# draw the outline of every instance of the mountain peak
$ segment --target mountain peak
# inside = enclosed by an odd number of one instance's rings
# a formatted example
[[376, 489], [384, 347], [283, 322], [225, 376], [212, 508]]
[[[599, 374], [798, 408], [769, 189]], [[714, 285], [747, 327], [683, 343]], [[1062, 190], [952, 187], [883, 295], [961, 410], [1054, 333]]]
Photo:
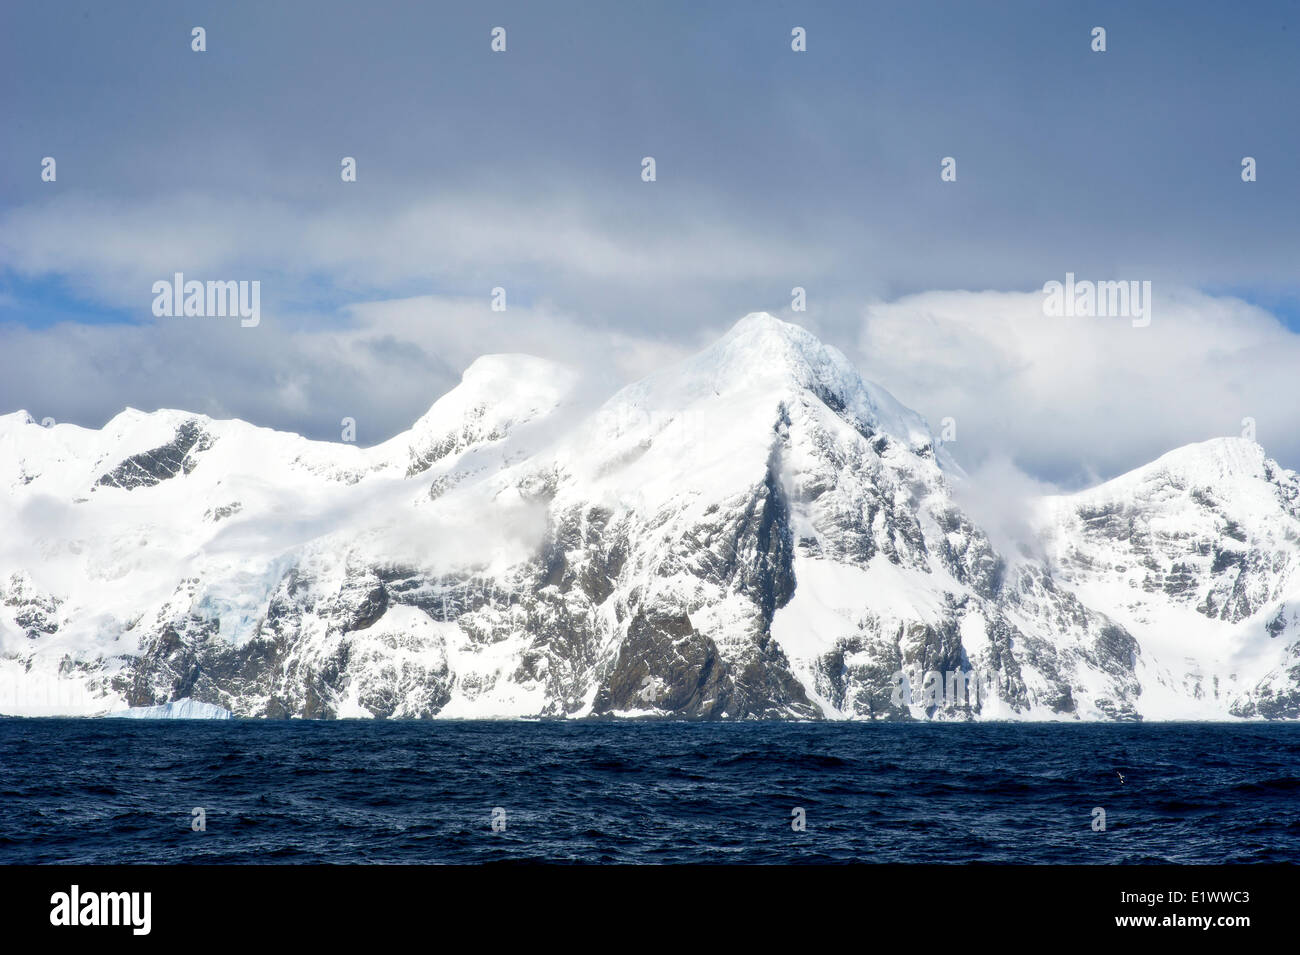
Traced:
[[916, 447], [933, 442], [926, 421], [916, 412], [902, 404], [881, 386], [865, 380], [842, 352], [799, 325], [783, 321], [766, 312], [752, 312], [740, 319], [720, 340], [684, 364], [683, 371], [707, 378], [716, 394], [758, 387], [766, 389], [793, 387], [810, 391], [823, 400], [840, 407], [873, 429], [886, 431]]
[[790, 337], [812, 337], [810, 333], [796, 324], [779, 319], [764, 310], [746, 314], [733, 325], [726, 337], [769, 335], [778, 335]]
[[427, 412], [416, 421], [410, 430], [397, 435], [373, 449], [375, 460], [405, 463], [409, 475], [426, 470], [433, 462], [478, 445], [498, 442], [524, 424], [547, 417], [571, 395], [577, 377], [569, 367], [550, 360], [519, 353], [481, 355], [466, 368], [458, 385], [437, 399]]
[[[721, 350], [743, 356], [747, 361], [780, 359], [784, 363], [807, 364], [821, 361], [828, 348], [813, 334], [799, 325], [781, 320], [766, 312], [752, 312], [740, 319], [709, 351]], [[835, 356], [842, 357], [837, 350], [831, 349]]]
[[[1266, 520], [1275, 521], [1279, 482], [1294, 487], [1297, 477], [1270, 461], [1262, 447], [1253, 440], [1239, 437], [1219, 437], [1175, 448], [1149, 463], [1088, 489], [1044, 499], [1049, 508], [1124, 502], [1124, 506], [1149, 506], [1153, 503], [1183, 501], [1187, 508], [1219, 507], [1221, 503], [1240, 520], [1253, 521], [1252, 515], [1269, 515]], [[1185, 524], [1192, 519], [1180, 516]]]
[[415, 430], [424, 430], [431, 426], [442, 427], [457, 425], [467, 413], [513, 418], [524, 412], [524, 417], [531, 417], [541, 409], [550, 410], [568, 394], [575, 382], [575, 373], [565, 365], [547, 359], [520, 353], [498, 353], [479, 356], [465, 370], [458, 385], [440, 397], [414, 425]]
[[0, 414], [0, 430], [10, 425], [18, 427], [37, 423], [34, 417], [25, 410], [20, 410], [14, 412], [5, 414]]
[[1230, 479], [1259, 478], [1264, 476], [1266, 456], [1264, 449], [1253, 440], [1233, 436], [1213, 438], [1175, 448], [1151, 462], [1115, 479], [1118, 482], [1143, 482], [1156, 479], [1161, 475], [1174, 474], [1197, 483], [1214, 483]]

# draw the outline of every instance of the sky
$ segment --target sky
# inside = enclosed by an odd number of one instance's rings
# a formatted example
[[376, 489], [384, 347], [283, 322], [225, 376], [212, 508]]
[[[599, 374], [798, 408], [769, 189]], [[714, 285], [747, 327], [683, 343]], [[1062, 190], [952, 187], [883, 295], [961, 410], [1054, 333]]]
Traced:
[[[98, 428], [123, 408], [182, 408], [338, 441], [342, 417], [355, 418], [359, 444], [375, 444], [410, 426], [480, 353], [529, 352], [571, 363], [607, 391], [708, 344], [746, 313], [762, 309], [810, 328], [933, 424], [952, 420], [951, 452], [968, 469], [1009, 467], [1046, 487], [1077, 488], [1125, 471], [1184, 443], [1243, 432], [1247, 419], [1270, 456], [1300, 468], [1300, 126], [1289, 118], [1300, 98], [1300, 4], [1015, 2], [779, 3], [529, 3], [6, 3], [0, 25], [0, 408]], [[261, 322], [154, 316], [152, 285], [179, 272], [192, 279], [261, 282]], [[1081, 279], [1152, 282], [1151, 322], [1044, 315], [1042, 287], [1070, 273]], [[356, 182], [341, 180], [343, 156], [356, 159]], [[956, 181], [940, 179], [943, 157], [956, 159]], [[792, 310], [793, 287], [806, 289], [807, 311]], [[1257, 181], [1242, 182], [1245, 156], [1256, 160]], [[56, 181], [42, 181], [43, 158], [56, 159]], [[791, 50], [793, 28], [806, 30], [806, 51]], [[506, 289], [506, 311], [490, 308], [495, 287]], [[496, 26], [506, 29], [506, 50], [490, 49]], [[206, 30], [204, 52], [191, 49], [193, 27]], [[1092, 50], [1096, 26], [1106, 29], [1106, 51]], [[655, 158], [655, 181], [642, 180], [645, 156]]]

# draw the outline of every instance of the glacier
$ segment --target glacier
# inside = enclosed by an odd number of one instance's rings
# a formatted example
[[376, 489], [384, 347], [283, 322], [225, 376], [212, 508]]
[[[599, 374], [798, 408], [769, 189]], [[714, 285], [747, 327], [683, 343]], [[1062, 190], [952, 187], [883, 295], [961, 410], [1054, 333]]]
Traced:
[[[1201, 720], [1300, 718], [1300, 481], [1247, 439], [1215, 437], [1087, 490], [1030, 501], [1025, 518], [1038, 540], [1032, 554], [1001, 552], [953, 494], [966, 478], [920, 415], [856, 372], [845, 356], [798, 326], [755, 312], [702, 352], [589, 406], [569, 369], [528, 355], [485, 355], [405, 433], [367, 449], [179, 411], [124, 411], [98, 430], [62, 424], [42, 428], [26, 411], [0, 416], [0, 714], [87, 715], [172, 705], [261, 718], [499, 718]], [[988, 674], [999, 692], [976, 699], [914, 692], [933, 674]], [[900, 674], [915, 691], [899, 699]]]
[[232, 715], [229, 711], [212, 704], [197, 702], [187, 698], [155, 706], [135, 707], [108, 713], [104, 716], [118, 718], [141, 719], [213, 719], [217, 720], [230, 719]]

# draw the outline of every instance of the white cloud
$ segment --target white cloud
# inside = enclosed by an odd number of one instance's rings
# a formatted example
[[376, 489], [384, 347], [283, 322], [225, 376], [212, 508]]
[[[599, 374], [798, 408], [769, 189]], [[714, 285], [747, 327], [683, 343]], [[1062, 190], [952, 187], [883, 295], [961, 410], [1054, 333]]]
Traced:
[[953, 497], [967, 515], [987, 534], [998, 553], [1010, 559], [1020, 556], [1041, 561], [1045, 559], [1039, 533], [1032, 524], [1031, 502], [1059, 491], [1055, 486], [1027, 475], [1006, 454], [994, 452], [990, 454], [963, 478], [951, 482]]
[[956, 418], [958, 440], [949, 450], [970, 467], [988, 455], [1007, 454], [1034, 475], [1074, 485], [1117, 474], [1146, 462], [1173, 447], [1218, 436], [1241, 434], [1243, 417], [1256, 418], [1260, 443], [1286, 466], [1300, 464], [1300, 401], [1296, 401], [1295, 372], [1300, 366], [1300, 338], [1265, 311], [1242, 302], [1157, 285], [1151, 326], [1137, 329], [1125, 318], [1050, 318], [1043, 315], [1041, 293], [932, 292], [867, 307], [860, 342], [860, 368], [937, 425], [944, 416]]

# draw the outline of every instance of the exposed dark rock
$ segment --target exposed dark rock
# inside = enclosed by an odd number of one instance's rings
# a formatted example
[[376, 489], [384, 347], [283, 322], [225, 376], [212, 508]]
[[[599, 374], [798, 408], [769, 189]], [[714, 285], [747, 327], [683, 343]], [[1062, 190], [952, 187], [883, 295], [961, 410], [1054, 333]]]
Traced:
[[117, 487], [128, 490], [153, 486], [182, 474], [189, 474], [197, 464], [199, 454], [211, 447], [211, 439], [196, 420], [189, 420], [178, 428], [172, 441], [167, 444], [128, 458], [98, 479], [97, 486]]

